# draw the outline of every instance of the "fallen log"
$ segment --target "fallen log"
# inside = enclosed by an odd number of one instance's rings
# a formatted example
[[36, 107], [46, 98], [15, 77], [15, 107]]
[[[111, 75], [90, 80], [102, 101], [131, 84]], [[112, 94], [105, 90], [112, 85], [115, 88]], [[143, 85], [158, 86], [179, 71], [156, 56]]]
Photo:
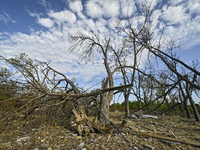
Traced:
[[134, 134], [145, 136], [151, 137], [155, 138], [162, 139], [170, 141], [177, 142], [185, 144], [194, 146], [199, 147], [200, 147], [200, 143], [196, 143], [188, 141], [185, 141], [180, 139], [168, 137], [163, 136], [151, 133], [140, 132], [136, 131], [130, 131], [128, 132], [132, 134], [136, 135]]

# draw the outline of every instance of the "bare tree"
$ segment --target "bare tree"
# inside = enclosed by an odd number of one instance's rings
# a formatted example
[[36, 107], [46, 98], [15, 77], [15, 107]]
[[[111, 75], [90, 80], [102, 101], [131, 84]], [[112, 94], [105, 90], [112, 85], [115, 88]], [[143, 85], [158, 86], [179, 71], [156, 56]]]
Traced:
[[[121, 69], [122, 75], [123, 73], [124, 84], [133, 84], [133, 83], [135, 79], [136, 69], [134, 68], [138, 68], [141, 62], [141, 57], [146, 48], [144, 44], [141, 44], [145, 38], [145, 42], [152, 43], [154, 37], [156, 33], [154, 33], [155, 28], [153, 24], [153, 16], [152, 14], [153, 12], [151, 8], [151, 5], [148, 5], [147, 2], [141, 4], [141, 8], [136, 15], [139, 15], [139, 19], [143, 20], [139, 24], [135, 26], [133, 23], [138, 21], [136, 19], [132, 19], [132, 17], [125, 17], [125, 19], [127, 26], [126, 25], [124, 26], [122, 22], [118, 21], [117, 22], [117, 28], [120, 33], [126, 34], [125, 38], [124, 36], [124, 41], [125, 45], [128, 45], [129, 49], [129, 53], [133, 53], [133, 61], [130, 66], [134, 67], [133, 68], [131, 72], [131, 77], [124, 77], [127, 76], [127, 71], [126, 73], [125, 69]], [[126, 115], [127, 117], [130, 116], [129, 105], [129, 97], [131, 93], [131, 88], [130, 88], [125, 91], [124, 92], [125, 103]], [[120, 66], [121, 64], [119, 60], [120, 55], [117, 53], [115, 53], [119, 64]]]

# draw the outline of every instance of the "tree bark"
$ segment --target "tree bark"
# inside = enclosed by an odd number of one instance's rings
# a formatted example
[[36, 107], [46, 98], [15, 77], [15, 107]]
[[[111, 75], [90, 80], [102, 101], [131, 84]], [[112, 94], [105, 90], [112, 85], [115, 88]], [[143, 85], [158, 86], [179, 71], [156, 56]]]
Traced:
[[187, 85], [186, 84], [186, 89], [190, 103], [192, 108], [194, 112], [194, 114], [196, 121], [200, 121], [200, 119], [198, 111], [192, 98], [189, 88], [188, 83], [186, 83]]
[[[100, 110], [99, 112], [98, 119], [101, 123], [105, 123], [107, 122], [106, 118], [109, 119], [109, 106], [110, 102], [109, 104], [107, 97], [107, 92], [104, 92], [100, 94]], [[102, 82], [102, 89], [105, 89], [106, 88], [106, 84], [107, 84], [105, 80], [105, 78]]]
[[128, 94], [124, 96], [125, 98], [125, 116], [126, 118], [130, 116], [129, 102], [129, 94]]
[[184, 105], [187, 115], [188, 118], [191, 118], [191, 114], [188, 107], [187, 102], [187, 97], [186, 97], [182, 88], [181, 84], [179, 84], [180, 89], [184, 100], [183, 101]]

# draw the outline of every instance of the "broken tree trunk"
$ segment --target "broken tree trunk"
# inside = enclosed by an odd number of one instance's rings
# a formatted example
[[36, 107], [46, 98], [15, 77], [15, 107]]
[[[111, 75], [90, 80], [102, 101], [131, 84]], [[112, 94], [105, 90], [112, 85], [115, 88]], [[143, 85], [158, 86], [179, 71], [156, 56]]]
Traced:
[[[87, 134], [91, 131], [94, 132], [94, 131], [88, 120], [85, 110], [85, 105], [81, 102], [77, 102], [79, 103], [77, 109], [74, 108], [76, 107], [72, 108], [74, 109], [72, 110], [75, 116], [76, 120], [77, 128], [79, 135], [80, 136], [82, 136], [84, 130], [86, 135]], [[84, 128], [84, 123], [90, 128], [88, 129], [89, 128]]]
[[200, 117], [197, 109], [194, 102], [190, 92], [189, 90], [189, 86], [186, 82], [186, 92], [187, 92], [190, 103], [193, 110], [196, 121], [200, 121]]
[[[108, 99], [108, 95], [107, 92], [104, 92], [100, 94], [100, 110], [98, 116], [99, 121], [102, 123], [107, 123], [106, 117], [108, 120], [109, 118], [109, 104], [110, 104]], [[108, 85], [108, 80], [105, 81], [105, 78], [102, 82], [102, 89], [105, 89]]]
[[153, 133], [149, 133], [134, 131], [129, 131], [130, 133], [140, 135], [151, 137], [155, 138], [162, 139], [170, 141], [177, 142], [185, 144], [194, 146], [199, 147], [200, 147], [200, 144], [199, 143], [195, 143], [193, 142], [187, 141], [180, 139], [168, 137], [163, 136], [154, 134]]

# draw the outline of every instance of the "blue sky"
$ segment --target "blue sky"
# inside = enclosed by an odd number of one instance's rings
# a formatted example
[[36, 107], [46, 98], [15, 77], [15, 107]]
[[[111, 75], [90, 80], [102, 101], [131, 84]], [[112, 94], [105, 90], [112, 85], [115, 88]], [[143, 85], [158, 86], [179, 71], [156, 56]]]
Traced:
[[[105, 76], [105, 71], [102, 60], [100, 58], [96, 59], [89, 63], [79, 62], [80, 53], [78, 52], [69, 53], [67, 50], [70, 45], [69, 35], [77, 32], [88, 33], [87, 27], [95, 30], [103, 37], [111, 37], [111, 44], [114, 43], [113, 37], [120, 40], [120, 36], [114, 28], [116, 19], [122, 19], [123, 16], [128, 14], [136, 17], [138, 5], [143, 0], [81, 0], [72, 1], [70, 0], [1, 0], [0, 5], [0, 54], [7, 58], [15, 56], [17, 54], [24, 52], [29, 55], [29, 57], [43, 61], [51, 60], [51, 66], [61, 72], [66, 74], [69, 78], [76, 77], [82, 86], [95, 77], [95, 78], [87, 87], [91, 86], [101, 81], [103, 76]], [[155, 23], [161, 26], [160, 21], [165, 28], [163, 39], [165, 41], [171, 38], [175, 39], [177, 44], [181, 46], [181, 50], [177, 51], [178, 54], [183, 61], [189, 64], [193, 59], [199, 59], [200, 55], [200, 0], [147, 0], [148, 2], [152, 2], [153, 13]], [[0, 62], [1, 66], [5, 67], [4, 63]], [[140, 20], [135, 20], [136, 25]]]

